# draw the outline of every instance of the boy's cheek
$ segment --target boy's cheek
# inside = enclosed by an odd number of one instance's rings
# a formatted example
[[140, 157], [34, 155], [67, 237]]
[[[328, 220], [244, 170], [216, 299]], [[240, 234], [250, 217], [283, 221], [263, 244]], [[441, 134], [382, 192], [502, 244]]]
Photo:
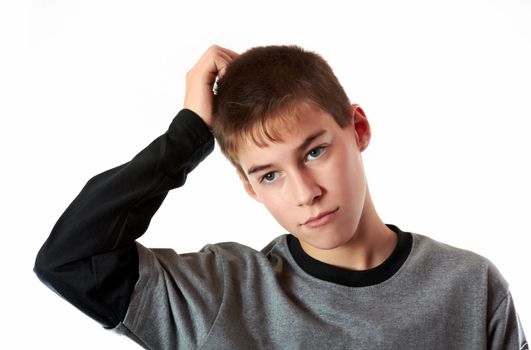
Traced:
[[289, 220], [290, 214], [288, 209], [283, 206], [279, 205], [276, 201], [272, 200], [266, 196], [263, 199], [262, 203], [267, 210], [280, 225], [287, 229], [286, 225], [287, 226], [292, 226], [293, 224], [290, 225], [289, 222], [294, 222], [294, 218], [291, 220]]

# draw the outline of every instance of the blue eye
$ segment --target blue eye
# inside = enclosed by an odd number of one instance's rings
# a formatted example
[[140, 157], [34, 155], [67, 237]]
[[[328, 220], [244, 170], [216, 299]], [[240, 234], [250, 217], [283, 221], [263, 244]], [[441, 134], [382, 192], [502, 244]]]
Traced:
[[261, 177], [260, 182], [261, 183], [265, 181], [267, 183], [272, 183], [277, 177], [277, 172], [270, 172]]
[[320, 146], [311, 150], [307, 155], [307, 159], [309, 160], [313, 160], [319, 158], [322, 154], [325, 148], [324, 146]]

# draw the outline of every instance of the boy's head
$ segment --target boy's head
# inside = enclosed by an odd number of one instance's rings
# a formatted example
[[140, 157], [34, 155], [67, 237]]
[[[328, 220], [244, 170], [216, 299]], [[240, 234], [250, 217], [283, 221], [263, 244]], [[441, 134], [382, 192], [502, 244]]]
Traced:
[[319, 55], [296, 46], [265, 46], [253, 48], [239, 55], [229, 66], [223, 78], [218, 84], [218, 93], [214, 100], [214, 115], [213, 130], [221, 150], [241, 174], [245, 176], [237, 158], [238, 149], [241, 144], [249, 139], [262, 146], [266, 140], [277, 141], [282, 140], [282, 133], [300, 102], [306, 101], [329, 113], [341, 127], [346, 127], [348, 119], [350, 104], [348, 97], [327, 62]]
[[366, 182], [360, 153], [367, 147], [370, 139], [370, 127], [359, 105], [351, 105], [343, 89], [327, 63], [318, 55], [294, 46], [270, 46], [254, 48], [242, 54], [232, 61], [218, 85], [218, 93], [214, 100], [213, 130], [222, 151], [235, 166], [248, 194], [263, 204], [278, 222], [290, 232], [299, 238], [304, 249], [308, 252], [313, 248], [321, 252], [341, 246], [350, 240], [362, 221], [371, 214]]

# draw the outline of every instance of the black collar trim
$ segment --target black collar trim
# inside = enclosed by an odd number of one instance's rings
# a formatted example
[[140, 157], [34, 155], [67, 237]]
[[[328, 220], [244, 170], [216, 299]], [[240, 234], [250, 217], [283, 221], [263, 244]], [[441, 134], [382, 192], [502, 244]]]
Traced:
[[381, 264], [369, 270], [352, 270], [331, 265], [315, 259], [308, 255], [302, 248], [298, 239], [294, 236], [290, 234], [287, 235], [287, 241], [289, 249], [296, 263], [307, 273], [319, 279], [346, 286], [355, 287], [364, 287], [378, 284], [388, 279], [396, 273], [406, 260], [411, 251], [412, 245], [412, 237], [411, 233], [401, 231], [396, 225], [385, 224], [397, 234], [397, 243], [391, 255]]

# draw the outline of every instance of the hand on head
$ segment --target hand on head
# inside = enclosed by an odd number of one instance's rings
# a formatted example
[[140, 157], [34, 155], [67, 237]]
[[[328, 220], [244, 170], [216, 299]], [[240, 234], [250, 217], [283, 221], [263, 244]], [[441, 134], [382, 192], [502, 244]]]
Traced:
[[216, 77], [222, 78], [225, 73], [226, 69], [232, 60], [238, 56], [239, 54], [231, 50], [215, 45], [207, 49], [195, 65], [190, 69], [186, 75], [186, 86], [184, 103], [184, 107], [191, 110], [200, 116], [210, 128], [212, 124], [213, 86]]

